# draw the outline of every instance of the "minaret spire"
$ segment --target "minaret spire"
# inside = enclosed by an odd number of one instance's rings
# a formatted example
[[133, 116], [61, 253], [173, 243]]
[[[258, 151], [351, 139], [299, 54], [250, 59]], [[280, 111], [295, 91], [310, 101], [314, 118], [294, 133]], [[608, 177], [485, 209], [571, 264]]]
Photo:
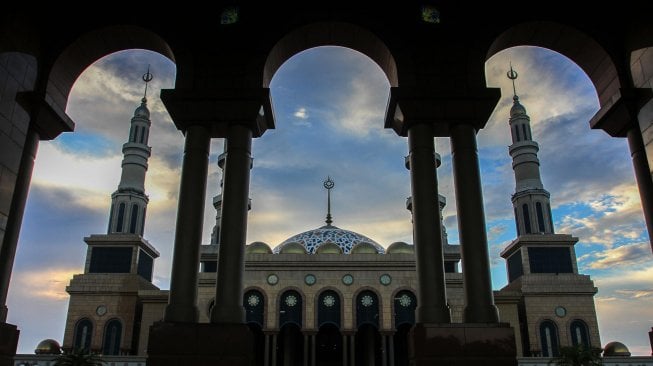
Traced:
[[330, 193], [331, 189], [333, 189], [335, 185], [334, 181], [328, 176], [326, 180], [324, 181], [323, 185], [327, 190], [327, 213], [325, 223], [326, 221], [327, 226], [331, 226], [332, 221], [333, 223], [331, 212], [331, 202]]
[[540, 175], [540, 165], [538, 157], [539, 146], [532, 138], [530, 123], [530, 119], [524, 106], [520, 104], [519, 99], [516, 93], [515, 80], [518, 76], [511, 63], [507, 76], [513, 82], [513, 105], [510, 111], [509, 122], [513, 144], [509, 146], [509, 152], [513, 160], [512, 164], [515, 176], [516, 187], [512, 199], [518, 235], [539, 233], [546, 234], [554, 234], [550, 205], [550, 194], [544, 188]]
[[124, 144], [122, 149], [123, 155], [121, 179], [118, 188], [112, 195], [112, 201], [108, 229], [108, 234], [119, 233], [129, 233], [143, 235], [146, 209], [149, 199], [145, 193], [144, 186], [145, 177], [148, 166], [148, 160], [151, 154], [151, 149], [148, 145], [149, 131], [151, 124], [149, 111], [146, 98], [148, 84], [153, 78], [148, 65], [147, 72], [141, 77], [145, 84], [145, 92], [140, 106], [135, 109], [132, 119], [128, 141]]

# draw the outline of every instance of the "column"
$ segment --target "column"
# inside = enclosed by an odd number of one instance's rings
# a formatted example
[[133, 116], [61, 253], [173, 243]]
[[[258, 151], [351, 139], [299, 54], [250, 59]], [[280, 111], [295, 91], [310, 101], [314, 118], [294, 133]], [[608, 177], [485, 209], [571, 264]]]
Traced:
[[389, 366], [394, 366], [395, 359], [394, 352], [394, 334], [392, 334], [390, 335], [389, 336], [388, 356], [389, 360]]
[[350, 361], [349, 365], [351, 366], [355, 366], [356, 365], [355, 344], [355, 334], [351, 334], [349, 337], [350, 345]]
[[316, 334], [312, 333], [310, 337], [311, 343], [311, 361], [310, 365], [313, 366], [317, 365], [316, 364]]
[[413, 215], [413, 232], [415, 248], [416, 268], [419, 281], [418, 291], [420, 300], [416, 315], [418, 323], [450, 323], [450, 314], [446, 301], [445, 283], [442, 238], [440, 222], [434, 142], [432, 126], [428, 124], [418, 124], [411, 127], [408, 132], [409, 153]]
[[497, 309], [494, 304], [491, 283], [483, 201], [476, 141], [476, 132], [473, 126], [466, 124], [451, 125], [451, 134], [452, 158], [460, 240], [462, 259], [464, 270], [464, 288], [466, 303], [464, 318], [464, 323], [495, 323], [499, 321]]
[[6, 305], [7, 297], [13, 265], [22, 221], [30, 185], [34, 162], [38, 148], [39, 140], [39, 134], [31, 128], [28, 131], [22, 153], [20, 164], [10, 208], [3, 241], [0, 246], [0, 323], [6, 322], [7, 314], [8, 310]]
[[388, 336], [384, 334], [382, 336], [382, 353], [381, 351], [382, 357], [382, 366], [387, 366], [388, 363], [387, 362], [388, 355], [387, 354], [387, 340]]
[[342, 336], [342, 346], [343, 344], [342, 353], [342, 364], [343, 366], [347, 366], [349, 364], [347, 363], [348, 357], [348, 351], [347, 353], [348, 347], [348, 336], [344, 334]]
[[209, 132], [205, 126], [194, 125], [187, 128], [186, 133], [177, 216], [170, 287], [169, 302], [165, 310], [164, 321], [169, 322], [197, 322], [198, 316], [198, 310], [196, 305], [198, 269], [199, 265], [199, 252], [202, 236], [202, 231], [210, 142]]
[[264, 353], [264, 366], [269, 366], [270, 364], [270, 349], [269, 345], [271, 340], [269, 339], [271, 338], [270, 334], [265, 334]]
[[639, 126], [635, 124], [627, 133], [627, 137], [636, 179], [640, 195], [641, 202], [652, 249], [653, 250], [653, 179], [646, 155], [645, 147]]
[[277, 347], [277, 334], [273, 334], [272, 337], [272, 355], [271, 353], [272, 361], [272, 366], [277, 366], [277, 361], [278, 357], [277, 352], [278, 352]]
[[304, 366], [308, 366], [310, 364], [308, 363], [309, 357], [308, 350], [309, 352], [309, 342], [311, 341], [312, 337], [308, 334], [304, 334], [304, 341], [303, 360], [303, 364]]
[[224, 172], [222, 212], [221, 225], [216, 287], [216, 302], [211, 315], [211, 323], [243, 323], [245, 319], [244, 310], [241, 303], [242, 297], [244, 266], [244, 254], [247, 226], [251, 157], [252, 132], [248, 127], [240, 125], [231, 125], [228, 132], [227, 143], [228, 149]]

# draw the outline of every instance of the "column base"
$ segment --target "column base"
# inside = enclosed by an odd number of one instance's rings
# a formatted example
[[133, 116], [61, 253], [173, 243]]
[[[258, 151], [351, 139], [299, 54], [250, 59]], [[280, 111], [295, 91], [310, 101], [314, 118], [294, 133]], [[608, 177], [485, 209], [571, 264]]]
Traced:
[[235, 366], [252, 366], [254, 362], [254, 338], [247, 325], [243, 324], [210, 324], [157, 322], [151, 326], [149, 337], [147, 366], [183, 366], [187, 365], [204, 366], [230, 365]]
[[20, 332], [15, 325], [10, 324], [6, 323], [0, 323], [0, 366], [14, 366], [14, 358], [16, 354], [17, 347], [19, 335]]
[[517, 366], [517, 360], [514, 330], [506, 323], [482, 324], [469, 323], [457, 324], [441, 324], [419, 323], [414, 326], [409, 335], [409, 357], [411, 366], [441, 365], [454, 366]]

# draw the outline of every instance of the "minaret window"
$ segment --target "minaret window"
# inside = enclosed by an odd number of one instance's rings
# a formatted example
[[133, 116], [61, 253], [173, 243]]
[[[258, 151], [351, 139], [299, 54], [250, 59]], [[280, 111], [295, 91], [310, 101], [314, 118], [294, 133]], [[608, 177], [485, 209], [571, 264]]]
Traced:
[[137, 127], [133, 126], [132, 127], [130, 130], [130, 134], [129, 141], [134, 142], [135, 142], [135, 138], [136, 128]]
[[134, 137], [133, 142], [137, 142], [139, 137], [140, 128], [141, 127], [137, 126], [135, 128], [135, 133]]
[[570, 330], [572, 342], [573, 345], [576, 346], [582, 345], [585, 349], [589, 349], [590, 345], [588, 333], [588, 328], [585, 322], [581, 320], [574, 320], [570, 326]]
[[551, 208], [549, 203], [547, 203], [547, 210], [549, 223], [550, 225], [551, 233], [554, 233], [554, 227], [552, 219], [552, 213]]
[[543, 213], [542, 206], [540, 202], [536, 202], [536, 209], [538, 224], [539, 232], [543, 233], [546, 231], [545, 228], [544, 218]]
[[524, 140], [528, 140], [529, 139], [527, 131], [527, 127], [525, 123], [524, 125], [522, 125], [523, 132], [524, 138]]
[[517, 233], [518, 236], [521, 235], [521, 231], [519, 223], [519, 219], [518, 210], [516, 206], [514, 209], [514, 211], [515, 221]]
[[530, 218], [530, 214], [528, 204], [523, 204], [522, 208], [524, 220], [525, 233], [528, 234], [532, 233]]
[[139, 233], [141, 236], [144, 234], [144, 228], [146, 212], [147, 207], [144, 207], [143, 209], [143, 213], [141, 217], [141, 224], [140, 228]]
[[132, 207], [130, 219], [130, 224], [129, 233], [136, 233], [136, 228], [138, 216], [139, 206], [135, 203]]
[[84, 318], [79, 320], [75, 327], [74, 338], [73, 344], [75, 349], [80, 350], [86, 352], [90, 351], [93, 329], [93, 324], [88, 318]]
[[555, 357], [559, 356], [559, 345], [557, 328], [553, 322], [549, 320], [541, 322], [540, 329], [540, 338], [542, 354], [542, 357]]
[[142, 143], [144, 143], [145, 138], [145, 134], [146, 130], [145, 127], [141, 127], [142, 130], [141, 133], [139, 142]]
[[519, 126], [517, 125], [515, 125], [516, 141], [519, 142], [521, 138], [520, 139], [520, 135]]
[[123, 226], [125, 210], [125, 204], [124, 202], [119, 204], [118, 216], [116, 226], [116, 232], [120, 232], [119, 233], [123, 231]]
[[108, 229], [108, 233], [111, 233], [112, 224], [114, 220], [113, 218], [114, 214], [114, 206], [112, 203], [110, 210], [109, 220]]
[[122, 331], [122, 326], [121, 322], [117, 319], [111, 319], [107, 324], [105, 328], [104, 336], [103, 341], [103, 347], [102, 347], [104, 355], [120, 355], [120, 347]]

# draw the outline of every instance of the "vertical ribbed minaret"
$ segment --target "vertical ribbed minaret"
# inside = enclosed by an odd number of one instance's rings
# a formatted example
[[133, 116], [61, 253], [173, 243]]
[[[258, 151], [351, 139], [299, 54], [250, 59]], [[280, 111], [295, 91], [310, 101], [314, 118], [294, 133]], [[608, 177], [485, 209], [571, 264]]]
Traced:
[[140, 105], [135, 111], [131, 121], [131, 127], [128, 141], [123, 146], [123, 155], [121, 179], [118, 188], [112, 195], [112, 199], [108, 229], [108, 233], [131, 233], [143, 236], [146, 208], [149, 200], [144, 190], [145, 175], [148, 168], [148, 159], [151, 154], [151, 148], [147, 145], [151, 123], [150, 118], [150, 112], [147, 107], [147, 84], [153, 79], [148, 67], [148, 71], [143, 77], [145, 84], [145, 92]]
[[510, 111], [509, 125], [511, 129], [512, 143], [508, 148], [513, 161], [512, 166], [514, 171], [516, 187], [512, 199], [518, 235], [539, 233], [554, 234], [549, 197], [550, 193], [544, 189], [540, 176], [538, 154], [539, 149], [537, 142], [533, 141], [530, 125], [530, 119], [516, 94], [515, 81], [518, 75], [512, 68], [506, 75], [513, 81], [513, 105]]

